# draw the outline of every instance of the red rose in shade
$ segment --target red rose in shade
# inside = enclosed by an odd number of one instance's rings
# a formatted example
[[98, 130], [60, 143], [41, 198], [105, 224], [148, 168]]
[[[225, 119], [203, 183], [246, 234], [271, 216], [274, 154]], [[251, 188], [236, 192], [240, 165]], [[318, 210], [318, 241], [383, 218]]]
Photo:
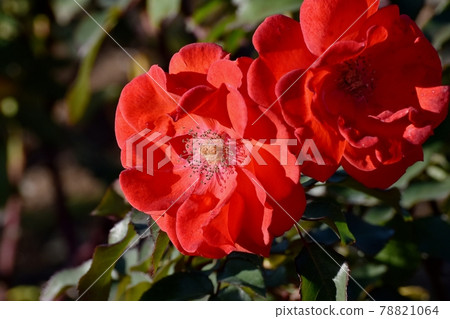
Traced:
[[[256, 119], [263, 111], [247, 96], [246, 75], [252, 60], [246, 57], [231, 62], [228, 56], [219, 46], [212, 44], [193, 44], [185, 47], [172, 58], [168, 74], [157, 66], [153, 66], [148, 73], [137, 77], [125, 87], [121, 95], [116, 116], [116, 136], [122, 152], [122, 163], [126, 169], [120, 174], [120, 182], [126, 197], [134, 207], [152, 216], [178, 249], [185, 254], [219, 258], [233, 251], [249, 252], [267, 256], [274, 236], [279, 236], [292, 227], [301, 216], [305, 205], [305, 197], [299, 181], [300, 173], [292, 155], [286, 154], [287, 165], [281, 165], [280, 148], [259, 139], [289, 138], [286, 128], [275, 114], [268, 112], [257, 125], [249, 127], [247, 123]], [[146, 143], [145, 138], [134, 139], [137, 133], [151, 131], [153, 138], [147, 138], [146, 150], [151, 149], [152, 162], [146, 151], [142, 156], [127, 147], [127, 141], [133, 140]], [[157, 168], [169, 148], [171, 152], [170, 162]], [[245, 140], [254, 143], [261, 141], [257, 148], [246, 147]], [[151, 174], [147, 174], [147, 165], [153, 165]], [[247, 161], [250, 152], [255, 156], [251, 161]], [[292, 216], [286, 215], [281, 206]]]
[[449, 99], [449, 87], [441, 86], [442, 67], [436, 51], [415, 24], [408, 16], [400, 15], [396, 6], [389, 6], [378, 10], [378, 0], [305, 0], [300, 10], [300, 23], [283, 16], [269, 17], [256, 31], [253, 42], [260, 55], [249, 70], [249, 95], [260, 104], [268, 107], [275, 101], [279, 101], [285, 120], [294, 130], [300, 142], [310, 138], [314, 140], [326, 164], [321, 166], [314, 162], [305, 162], [302, 172], [322, 181], [327, 179], [341, 164], [349, 174], [369, 187], [386, 188], [396, 181], [410, 165], [422, 159], [422, 145], [446, 116]]

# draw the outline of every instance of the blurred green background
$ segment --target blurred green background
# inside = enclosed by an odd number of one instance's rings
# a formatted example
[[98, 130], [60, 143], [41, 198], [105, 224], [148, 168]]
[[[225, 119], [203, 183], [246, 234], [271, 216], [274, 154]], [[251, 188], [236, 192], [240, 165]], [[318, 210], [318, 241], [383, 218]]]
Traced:
[[[185, 45], [194, 42], [217, 42], [234, 57], [245, 56], [257, 57], [250, 39], [258, 24], [269, 15], [282, 13], [298, 19], [299, 0], [210, 0], [77, 0], [118, 43], [109, 38], [73, 0], [0, 0], [0, 300], [75, 299], [75, 283], [87, 269], [67, 275], [69, 279], [52, 293], [48, 287], [43, 298], [42, 288], [52, 275], [61, 270], [81, 265], [92, 257], [96, 246], [108, 242], [109, 230], [129, 208], [117, 195], [115, 182], [121, 170], [119, 153], [114, 134], [114, 114], [120, 92], [125, 84], [155, 63], [166, 69], [172, 55]], [[305, 221], [304, 227], [311, 230], [319, 242], [328, 245], [347, 259], [353, 274], [376, 299], [450, 300], [450, 121], [446, 120], [425, 146], [425, 161], [412, 167], [392, 192], [374, 192], [357, 185], [351, 179], [338, 177], [328, 185], [305, 184], [312, 199], [333, 198], [348, 215], [346, 220], [357, 242], [356, 246], [336, 243], [325, 223]], [[299, 280], [295, 272], [294, 257], [302, 251], [294, 230], [276, 242], [271, 259], [234, 256], [242, 259], [237, 268], [254, 264], [263, 282], [249, 282], [238, 276], [227, 276], [226, 266], [235, 261], [211, 261], [180, 256], [171, 247], [158, 253], [165, 270], [159, 278], [174, 278], [187, 284], [204, 280], [192, 277], [178, 278], [177, 273], [208, 270], [215, 289], [208, 299], [275, 299], [279, 300], [298, 299]], [[450, 85], [450, 0], [399, 0], [382, 1], [383, 5], [394, 3], [415, 20], [439, 52], [444, 66], [443, 82]], [[158, 267], [152, 255], [153, 266], [142, 271], [147, 277], [140, 281], [116, 264], [108, 299], [138, 299], [150, 287], [156, 287], [149, 298], [159, 292], [154, 274]], [[349, 299], [364, 299], [353, 283], [349, 284]], [[174, 299], [199, 299], [208, 293], [189, 293]], [[136, 284], [123, 284], [123, 280], [149, 283], [136, 292]], [[414, 222], [406, 222], [396, 210], [413, 215]], [[118, 293], [121, 283], [128, 295]], [[136, 63], [120, 48], [119, 44], [132, 56]], [[214, 282], [210, 275], [217, 273]]]

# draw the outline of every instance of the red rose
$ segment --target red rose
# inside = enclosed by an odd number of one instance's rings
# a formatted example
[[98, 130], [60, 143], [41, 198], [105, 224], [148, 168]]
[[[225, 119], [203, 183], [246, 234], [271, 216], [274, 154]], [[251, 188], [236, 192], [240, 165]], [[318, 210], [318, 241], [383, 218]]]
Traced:
[[252, 65], [249, 71], [249, 95], [260, 104], [268, 107], [275, 101], [279, 100], [285, 120], [294, 130], [300, 142], [310, 138], [314, 140], [326, 164], [322, 166], [313, 161], [305, 162], [302, 172], [322, 181], [330, 177], [340, 164], [349, 174], [369, 187], [386, 188], [396, 181], [410, 165], [422, 159], [422, 145], [446, 116], [449, 99], [449, 87], [441, 85], [442, 68], [437, 52], [412, 20], [404, 15], [399, 15], [397, 6], [389, 6], [378, 10], [378, 0], [305, 0], [300, 10], [300, 23], [281, 15], [268, 18], [256, 31], [253, 41], [260, 56]]
[[[233, 251], [250, 252], [267, 256], [274, 236], [279, 236], [292, 227], [301, 216], [305, 205], [305, 197], [299, 181], [300, 172], [293, 156], [287, 153], [286, 165], [282, 165], [280, 147], [260, 139], [288, 138], [287, 129], [273, 112], [267, 112], [256, 126], [246, 125], [263, 114], [260, 108], [247, 96], [246, 75], [252, 60], [246, 57], [231, 62], [228, 55], [218, 46], [211, 44], [193, 44], [185, 47], [172, 58], [168, 74], [157, 66], [153, 66], [148, 73], [137, 77], [124, 88], [119, 101], [116, 118], [116, 136], [122, 152], [122, 162], [125, 169], [120, 176], [120, 182], [126, 197], [134, 207], [152, 216], [178, 249], [185, 254], [219, 258]], [[139, 144], [145, 150], [140, 153], [126, 146], [129, 141]], [[163, 160], [169, 149], [171, 153], [168, 160]], [[253, 154], [252, 160], [246, 163], [249, 153]], [[250, 143], [258, 146], [254, 148], [245, 146]], [[138, 134], [146, 135], [140, 139]], [[287, 210], [289, 217], [281, 207]]]

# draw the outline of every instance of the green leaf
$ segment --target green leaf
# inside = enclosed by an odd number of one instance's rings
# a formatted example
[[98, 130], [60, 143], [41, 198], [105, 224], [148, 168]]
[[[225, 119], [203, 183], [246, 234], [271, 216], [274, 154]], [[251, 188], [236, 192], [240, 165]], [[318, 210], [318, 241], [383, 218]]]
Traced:
[[355, 237], [349, 229], [347, 223], [346, 218], [339, 205], [335, 202], [329, 199], [323, 199], [317, 200], [307, 204], [305, 211], [302, 217], [303, 220], [312, 221], [318, 220], [322, 220], [338, 235], [341, 240], [342, 244], [349, 245], [355, 241]]
[[432, 200], [441, 199], [445, 198], [450, 195], [450, 178], [442, 182], [436, 181], [418, 182], [410, 184], [408, 188], [404, 190], [403, 195], [402, 201], [402, 205], [406, 208], [410, 208], [416, 204], [425, 201]]
[[389, 189], [385, 190], [375, 189], [369, 188], [360, 183], [352, 178], [348, 178], [338, 184], [355, 190], [371, 196], [394, 208], [397, 212], [401, 214], [406, 221], [411, 221], [412, 219], [408, 211], [407, 211], [400, 205], [400, 201], [402, 196], [399, 189], [393, 187]]
[[181, 0], [163, 0], [165, 1], [157, 0], [147, 0], [147, 9], [149, 16], [151, 25], [155, 28], [159, 28], [163, 20], [170, 17], [175, 15], [179, 12], [181, 5]]
[[213, 294], [213, 284], [206, 274], [201, 272], [179, 272], [161, 279], [157, 282], [146, 292], [142, 296], [141, 300], [171, 301], [190, 300], [200, 299], [201, 298]]
[[414, 230], [414, 224], [411, 222], [406, 222], [397, 215], [386, 226], [395, 230], [395, 234], [385, 247], [375, 256], [375, 260], [387, 266], [387, 272], [383, 275], [383, 280], [392, 286], [405, 284], [416, 272], [420, 264], [421, 258], [421, 254], [415, 241], [416, 237]]
[[382, 276], [387, 270], [387, 266], [382, 264], [367, 263], [367, 264], [360, 265], [352, 269], [352, 277], [360, 284], [364, 286], [370, 285], [379, 280]]
[[38, 301], [39, 299], [40, 290], [39, 288], [35, 286], [31, 286], [21, 285], [22, 286], [17, 286], [10, 289], [6, 292], [6, 300], [9, 301]]
[[251, 301], [251, 297], [240, 287], [234, 285], [230, 285], [220, 290], [217, 296], [218, 301], [219, 300], [226, 301]]
[[386, 281], [393, 285], [399, 285], [403, 283], [411, 277], [419, 266], [420, 260], [420, 254], [414, 242], [409, 242], [402, 239], [395, 239], [388, 242], [384, 249], [376, 256], [376, 260], [388, 266], [388, 270], [385, 275]]
[[128, 216], [122, 220], [114, 225], [111, 229], [108, 236], [108, 244], [111, 245], [115, 244], [119, 242], [124, 239], [128, 231], [128, 227], [130, 222], [130, 217]]
[[130, 244], [136, 236], [136, 232], [135, 232], [132, 224], [129, 224], [125, 238], [121, 241], [112, 245], [104, 245], [98, 246], [95, 250], [92, 264], [89, 270], [80, 280], [78, 286], [78, 290], [80, 294], [80, 300], [107, 300], [111, 283], [111, 273], [116, 263], [128, 248]]
[[86, 110], [89, 103], [91, 94], [90, 79], [90, 75], [97, 55], [101, 45], [101, 41], [99, 41], [92, 49], [89, 53], [84, 59], [82, 63], [79, 71], [74, 85], [69, 92], [67, 96], [67, 101], [69, 108], [69, 114], [70, 120], [74, 124], [80, 121], [83, 116]]
[[124, 218], [127, 213], [131, 210], [131, 206], [111, 187], [107, 189], [107, 190], [100, 203], [92, 213], [92, 215], [97, 216], [113, 216], [119, 218]]
[[212, 42], [216, 41], [224, 34], [231, 22], [232, 22], [236, 19], [232, 16], [227, 16], [216, 22], [213, 28], [209, 31], [207, 37], [203, 40], [206, 42]]
[[420, 251], [428, 254], [434, 257], [450, 261], [450, 224], [442, 219], [441, 217], [430, 217], [418, 219], [413, 222], [416, 240]]
[[206, 22], [207, 19], [208, 21], [216, 16], [223, 16], [223, 12], [227, 9], [227, 3], [226, 3], [222, 0], [212, 0], [211, 1], [207, 1], [204, 5], [195, 9], [192, 16], [193, 21], [197, 24], [201, 24]]
[[152, 276], [154, 282], [157, 282], [167, 276], [176, 266], [176, 264], [182, 260], [184, 256], [180, 253], [174, 258], [169, 258], [169, 261], [167, 262], [163, 265], [154, 273], [153, 278]]
[[131, 214], [131, 221], [135, 228], [136, 232], [144, 238], [151, 236], [153, 239], [155, 241], [160, 231], [159, 227], [153, 219], [149, 215], [135, 209], [132, 209]]
[[[81, 45], [80, 52], [85, 53], [74, 84], [66, 96], [66, 100], [68, 104], [69, 112], [69, 118], [72, 124], [78, 123], [84, 115], [90, 101], [91, 93], [91, 89], [90, 76], [97, 56], [104, 39], [108, 35], [89, 17], [85, 18], [86, 23], [82, 24], [76, 34], [75, 41]], [[98, 15], [93, 14], [93, 18], [104, 28], [106, 32], [110, 32], [117, 23], [120, 15], [124, 9], [113, 5], [109, 10]]]
[[154, 240], [151, 235], [147, 237], [142, 239], [140, 246], [139, 252], [138, 261], [136, 265], [132, 266], [130, 270], [135, 271], [140, 271], [145, 273], [149, 271], [150, 270], [151, 258], [155, 248], [155, 244]]
[[53, 275], [45, 285], [41, 293], [40, 300], [45, 301], [55, 300], [59, 297], [68, 289], [76, 286], [81, 277], [88, 271], [91, 266], [92, 260], [89, 260], [77, 267], [63, 270]]
[[88, 4], [89, 0], [78, 0], [79, 5], [75, 1], [59, 0], [51, 0], [50, 3], [57, 22], [61, 25], [65, 25], [70, 22], [73, 17], [82, 10], [79, 6], [84, 7]]
[[128, 289], [125, 293], [124, 300], [129, 301], [139, 301], [144, 293], [150, 289], [151, 285], [151, 284], [147, 282], [141, 282]]
[[349, 178], [342, 182], [343, 185], [364, 193], [369, 195], [382, 201], [394, 207], [397, 207], [399, 203], [401, 198], [401, 194], [399, 190], [395, 188], [391, 188], [387, 190], [384, 190], [369, 188], [351, 178]]
[[[352, 269], [352, 278], [354, 278], [357, 283], [363, 287], [374, 287], [381, 283], [382, 276], [387, 272], [388, 266], [381, 264], [366, 263], [355, 265]], [[349, 300], [363, 300], [368, 295], [353, 281], [349, 282], [348, 290]]]
[[266, 290], [264, 279], [261, 269], [261, 260], [259, 257], [247, 254], [237, 253], [229, 255], [222, 270], [218, 274], [218, 281], [251, 288], [251, 289], [262, 296], [265, 296]]
[[288, 273], [287, 268], [290, 268], [290, 265], [286, 266], [287, 265], [280, 265], [276, 268], [272, 269], [267, 269], [264, 271], [264, 275], [265, 283], [267, 288], [272, 288], [287, 284], [288, 277]]
[[161, 231], [158, 234], [155, 244], [155, 248], [152, 257], [152, 263], [154, 271], [157, 271], [158, 268], [162, 257], [164, 253], [169, 245], [170, 241], [169, 238], [165, 232]]
[[114, 6], [120, 8], [120, 9], [124, 9], [129, 5], [132, 0], [98, 0], [99, 5], [105, 8], [109, 8]]
[[395, 211], [392, 207], [385, 205], [379, 205], [370, 208], [366, 211], [363, 217], [364, 221], [374, 225], [378, 225], [380, 226], [385, 224], [394, 217], [395, 213]]
[[341, 268], [333, 279], [332, 279], [336, 287], [336, 301], [347, 301], [347, 289], [349, 278], [349, 272], [350, 270], [347, 264], [348, 263], [343, 263], [341, 267]]
[[298, 12], [302, 1], [298, 0], [279, 0], [275, 2], [272, 2], [264, 0], [232, 0], [233, 4], [237, 6], [237, 19], [239, 24], [256, 24], [262, 21], [267, 17], [272, 15], [279, 14], [292, 11]]
[[148, 274], [140, 272], [131, 271], [128, 275], [123, 277], [120, 282], [116, 292], [116, 296], [112, 299], [117, 300], [135, 301], [139, 301], [144, 292], [148, 290], [151, 286], [151, 279]]
[[348, 281], [348, 266], [345, 261], [344, 257], [340, 255], [331, 249], [322, 248], [315, 244], [309, 244], [302, 249], [300, 253], [295, 259], [296, 270], [300, 278], [300, 295], [302, 300], [309, 301], [321, 300], [323, 301], [346, 300], [346, 289]]
[[402, 189], [406, 188], [413, 179], [418, 176], [429, 166], [431, 159], [432, 155], [439, 152], [442, 152], [443, 148], [443, 143], [437, 142], [430, 145], [425, 146], [423, 150], [424, 155], [423, 156], [423, 161], [417, 162], [408, 168], [405, 173], [393, 186]]
[[355, 245], [358, 249], [365, 253], [365, 254], [373, 256], [383, 249], [389, 240], [394, 234], [394, 230], [386, 227], [373, 225], [366, 222], [360, 218], [352, 214], [348, 214], [347, 217], [349, 227], [356, 238]]

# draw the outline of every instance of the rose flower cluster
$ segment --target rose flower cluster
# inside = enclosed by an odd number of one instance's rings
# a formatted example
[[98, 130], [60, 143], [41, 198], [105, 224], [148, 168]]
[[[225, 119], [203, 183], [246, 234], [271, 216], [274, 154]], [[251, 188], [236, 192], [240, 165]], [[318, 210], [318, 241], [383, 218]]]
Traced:
[[[255, 60], [245, 57], [233, 61], [218, 45], [203, 43], [187, 45], [172, 57], [168, 73], [154, 64], [147, 73], [134, 79], [123, 89], [117, 109], [115, 130], [124, 169], [120, 176], [120, 183], [127, 200], [137, 209], [150, 215], [182, 254], [220, 258], [234, 251], [248, 252], [268, 257], [273, 239], [287, 231], [301, 218], [306, 202], [300, 179], [301, 173], [324, 182], [341, 166], [348, 174], [368, 187], [387, 188], [400, 178], [408, 167], [423, 158], [422, 145], [446, 116], [450, 92], [448, 86], [441, 86], [442, 68], [438, 54], [414, 22], [408, 16], [400, 15], [397, 6], [389, 6], [379, 9], [379, 0], [304, 0], [300, 12], [300, 23], [283, 15], [268, 17], [256, 30], [252, 41], [260, 57]], [[303, 152], [307, 143], [314, 146]]]

